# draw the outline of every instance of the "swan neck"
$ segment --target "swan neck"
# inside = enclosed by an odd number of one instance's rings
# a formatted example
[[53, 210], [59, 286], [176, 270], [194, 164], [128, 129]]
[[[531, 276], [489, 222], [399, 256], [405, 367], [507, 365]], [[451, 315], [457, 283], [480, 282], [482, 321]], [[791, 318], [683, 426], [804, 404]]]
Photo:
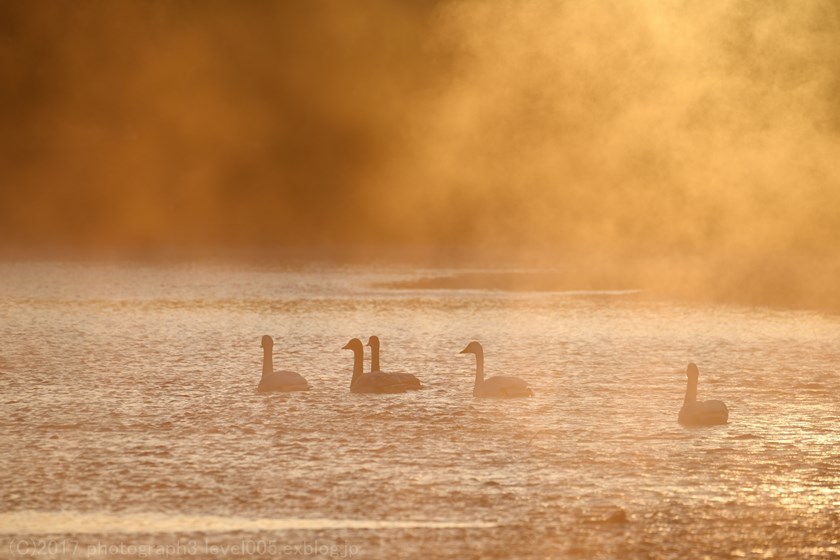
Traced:
[[363, 375], [363, 352], [356, 349], [353, 350], [354, 356], [354, 362], [353, 375], [351, 381], [351, 389], [359, 377]]
[[264, 350], [263, 364], [262, 373], [262, 377], [270, 376], [273, 371], [273, 364], [272, 349], [267, 347]]
[[379, 345], [374, 343], [371, 347], [371, 372], [375, 372], [380, 371], [379, 350]]
[[698, 378], [689, 378], [687, 382], [686, 394], [685, 395], [684, 403], [691, 403], [696, 402], [697, 392]]
[[479, 351], [480, 352], [476, 352], [476, 371], [475, 384], [476, 388], [484, 379], [484, 359], [483, 352]]

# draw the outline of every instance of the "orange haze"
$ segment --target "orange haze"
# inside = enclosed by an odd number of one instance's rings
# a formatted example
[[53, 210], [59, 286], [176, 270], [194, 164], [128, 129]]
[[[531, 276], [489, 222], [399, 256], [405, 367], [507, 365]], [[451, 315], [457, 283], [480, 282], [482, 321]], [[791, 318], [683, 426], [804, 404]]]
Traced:
[[270, 246], [369, 244], [525, 248], [538, 254], [605, 253], [653, 258], [694, 255], [754, 262], [793, 256], [819, 263], [836, 256], [840, 231], [840, 6], [833, 0], [767, 2], [762, 0], [566, 2], [550, 1], [279, 2], [275, 1], [53, 1], [0, 3], [0, 244], [7, 247]]

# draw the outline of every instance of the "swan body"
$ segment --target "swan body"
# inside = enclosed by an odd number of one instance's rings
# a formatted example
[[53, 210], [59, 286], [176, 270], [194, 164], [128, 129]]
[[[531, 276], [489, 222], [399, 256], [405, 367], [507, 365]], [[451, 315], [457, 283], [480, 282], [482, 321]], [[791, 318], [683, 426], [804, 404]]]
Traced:
[[272, 354], [274, 342], [270, 335], [264, 335], [261, 343], [264, 353], [262, 375], [257, 388], [258, 392], [284, 392], [308, 390], [310, 388], [308, 383], [302, 376], [295, 372], [289, 371], [273, 371], [273, 361]]
[[485, 398], [490, 397], [505, 398], [528, 397], [533, 396], [533, 391], [530, 389], [525, 381], [517, 377], [505, 376], [496, 376], [484, 379], [484, 362], [483, 349], [480, 343], [472, 341], [459, 353], [464, 354], [474, 354], [476, 357], [476, 373], [473, 394], [474, 397]]
[[364, 348], [361, 341], [357, 338], [353, 338], [341, 349], [348, 349], [353, 351], [354, 355], [354, 363], [353, 374], [350, 386], [350, 391], [354, 393], [404, 393], [409, 387], [398, 377], [380, 372], [374, 372], [365, 374], [363, 370]]
[[[367, 344], [371, 349], [371, 374], [378, 373], [383, 373], [380, 368], [379, 363], [380, 341], [378, 336], [371, 336]], [[400, 372], [385, 373], [385, 375], [393, 376], [399, 379], [407, 386], [409, 390], [417, 390], [422, 388], [422, 385], [418, 378], [412, 374]]]
[[728, 409], [724, 402], [718, 400], [696, 401], [699, 370], [694, 363], [689, 363], [687, 369], [688, 382], [684, 402], [678, 416], [678, 423], [685, 425], [713, 425], [726, 424], [728, 420]]

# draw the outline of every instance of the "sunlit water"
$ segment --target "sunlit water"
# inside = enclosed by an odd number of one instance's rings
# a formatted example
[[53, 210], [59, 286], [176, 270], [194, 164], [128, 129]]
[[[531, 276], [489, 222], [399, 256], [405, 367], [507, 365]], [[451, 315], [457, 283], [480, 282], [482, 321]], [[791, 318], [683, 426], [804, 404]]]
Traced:
[[[430, 271], [348, 268], [258, 268], [205, 265], [162, 266], [33, 263], [0, 265], [0, 556], [154, 556], [153, 544], [189, 557], [236, 557], [250, 551], [292, 556], [419, 557], [649, 557], [653, 558], [840, 556], [840, 318], [820, 313], [661, 302], [636, 293], [531, 293], [395, 290], [380, 286], [390, 281], [420, 278]], [[403, 395], [350, 395], [352, 353], [340, 349], [349, 337], [381, 336], [383, 369], [416, 373], [428, 388]], [[537, 396], [518, 400], [476, 400], [471, 396], [475, 358], [457, 354], [472, 338], [484, 343], [488, 374], [513, 374], [526, 378]], [[724, 399], [731, 411], [727, 426], [687, 429], [675, 422], [685, 388], [685, 365], [693, 359], [700, 367], [700, 398]], [[275, 368], [300, 371], [314, 388], [306, 393], [262, 395], [255, 392], [261, 366], [263, 333], [275, 336]]]

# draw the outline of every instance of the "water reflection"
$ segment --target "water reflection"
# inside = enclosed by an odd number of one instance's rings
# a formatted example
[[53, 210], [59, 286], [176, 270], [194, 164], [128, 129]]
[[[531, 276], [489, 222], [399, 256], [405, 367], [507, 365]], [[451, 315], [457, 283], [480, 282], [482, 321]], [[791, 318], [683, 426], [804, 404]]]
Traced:
[[[361, 542], [369, 556], [440, 555], [441, 546], [455, 555], [542, 557], [607, 555], [656, 556], [755, 554], [742, 543], [759, 542], [776, 556], [833, 555], [840, 491], [838, 376], [840, 321], [817, 313], [664, 303], [629, 294], [593, 297], [556, 293], [496, 293], [376, 289], [390, 272], [232, 270], [225, 268], [42, 265], [1, 265], [0, 392], [4, 414], [0, 419], [2, 527], [67, 510], [74, 516], [163, 516], [159, 531], [193, 530], [170, 519], [216, 517], [232, 531], [316, 531], [325, 539]], [[352, 367], [341, 347], [350, 337], [387, 336], [390, 360], [423, 379], [424, 391], [394, 395], [353, 395], [346, 390]], [[474, 338], [493, 351], [487, 375], [522, 370], [535, 396], [507, 401], [472, 399], [472, 377], [458, 351]], [[730, 407], [730, 425], [683, 429], [675, 422], [685, 389], [685, 362], [703, 363], [703, 384]], [[305, 393], [260, 395], [253, 390], [261, 372], [260, 335], [267, 333], [283, 340], [284, 367], [301, 373], [313, 387]], [[377, 531], [351, 526], [237, 526], [241, 519], [296, 520], [329, 519], [393, 523]], [[626, 523], [604, 523], [619, 511], [626, 512]], [[392, 525], [401, 521], [460, 525]]]

